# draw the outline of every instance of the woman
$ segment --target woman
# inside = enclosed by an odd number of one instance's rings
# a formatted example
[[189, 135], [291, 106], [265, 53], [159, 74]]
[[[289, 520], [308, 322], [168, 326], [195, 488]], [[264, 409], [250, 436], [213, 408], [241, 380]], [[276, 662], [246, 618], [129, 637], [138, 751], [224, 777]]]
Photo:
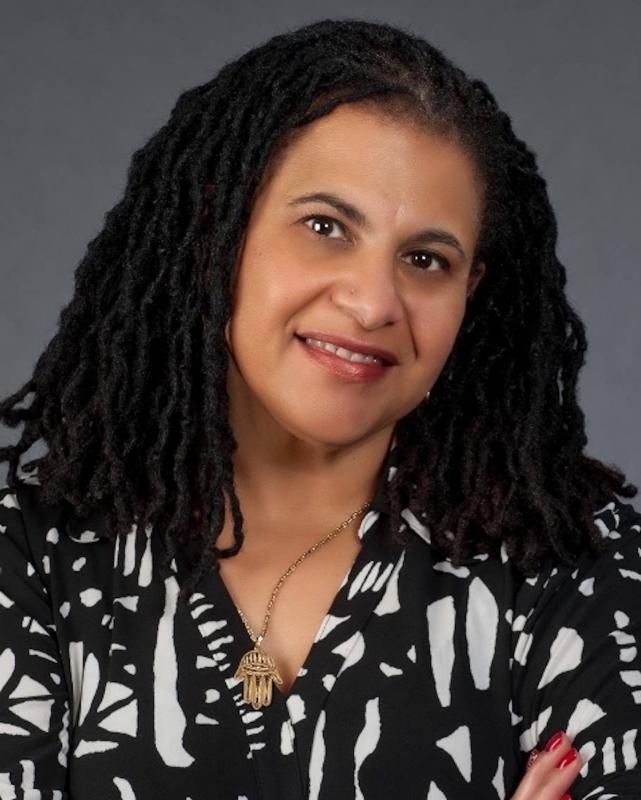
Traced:
[[[323, 20], [273, 38], [224, 67], [211, 82], [182, 94], [169, 120], [133, 158], [124, 195], [77, 269], [76, 291], [29, 382], [0, 405], [2, 422], [25, 427], [18, 444], [0, 451], [10, 470], [1, 496], [0, 579], [0, 788], [72, 798], [485, 798], [636, 797], [641, 789], [636, 740], [641, 721], [638, 592], [641, 514], [618, 498], [638, 493], [619, 471], [583, 454], [586, 439], [575, 387], [586, 348], [584, 328], [564, 296], [565, 272], [555, 255], [556, 221], [533, 156], [483, 83], [469, 78], [426, 41], [396, 27], [357, 20]], [[22, 466], [19, 457], [41, 437], [49, 447], [45, 456]]]

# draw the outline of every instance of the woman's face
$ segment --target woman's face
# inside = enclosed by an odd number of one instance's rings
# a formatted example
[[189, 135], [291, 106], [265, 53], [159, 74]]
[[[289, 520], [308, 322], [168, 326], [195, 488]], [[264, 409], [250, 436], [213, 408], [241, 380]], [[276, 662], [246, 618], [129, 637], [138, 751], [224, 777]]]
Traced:
[[[466, 300], [483, 273], [483, 264], [470, 271], [479, 230], [482, 198], [470, 159], [456, 146], [405, 121], [394, 120], [373, 109], [355, 105], [343, 105], [302, 129], [260, 185], [236, 265], [233, 314], [225, 332], [231, 354], [228, 384], [231, 410], [258, 425], [275, 426], [306, 442], [337, 446], [349, 445], [389, 428], [416, 407], [435, 383], [451, 351], [464, 316]], [[298, 336], [307, 333], [343, 337], [390, 352], [397, 363], [382, 368], [374, 378], [358, 373], [362, 366], [324, 352], [312, 351]], [[304, 197], [320, 193], [332, 196], [346, 208], [337, 208], [330, 198], [310, 200]], [[441, 232], [441, 242], [428, 229]]]

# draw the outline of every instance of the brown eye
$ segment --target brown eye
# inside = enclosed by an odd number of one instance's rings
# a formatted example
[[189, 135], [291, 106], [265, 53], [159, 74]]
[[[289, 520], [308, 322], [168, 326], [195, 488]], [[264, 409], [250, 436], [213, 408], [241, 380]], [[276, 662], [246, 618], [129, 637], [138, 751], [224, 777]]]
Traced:
[[[312, 215], [303, 219], [302, 222], [313, 232], [324, 238], [338, 238], [326, 235], [328, 231], [331, 231], [333, 226], [336, 225], [342, 230], [344, 229], [340, 222], [330, 217], [318, 215]], [[312, 222], [311, 226], [306, 223]]]
[[419, 270], [427, 272], [434, 271], [429, 269], [430, 265], [430, 262], [435, 262], [440, 265], [443, 271], [449, 272], [451, 268], [448, 260], [442, 256], [428, 251], [417, 251], [408, 254], [410, 258], [417, 259], [412, 266], [416, 266]]

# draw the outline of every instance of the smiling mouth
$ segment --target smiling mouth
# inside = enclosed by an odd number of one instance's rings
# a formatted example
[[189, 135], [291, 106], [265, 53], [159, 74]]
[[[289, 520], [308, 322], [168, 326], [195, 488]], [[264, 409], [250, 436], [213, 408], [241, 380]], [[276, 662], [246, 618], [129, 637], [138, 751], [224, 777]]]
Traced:
[[359, 353], [323, 340], [319, 340], [311, 338], [307, 338], [296, 333], [294, 337], [309, 347], [323, 350], [340, 358], [351, 363], [355, 363], [376, 364], [380, 366], [392, 366], [391, 362], [381, 356]]
[[311, 344], [303, 337], [295, 335], [306, 355], [326, 372], [343, 382], [361, 384], [376, 382], [389, 374], [391, 367], [382, 363], [380, 359], [375, 358], [367, 360], [347, 358], [321, 346]]
[[300, 339], [309, 347], [314, 347], [320, 350], [325, 350], [333, 355], [337, 356], [345, 361], [350, 361], [359, 364], [378, 364], [382, 366], [384, 364], [383, 359], [372, 356], [367, 356], [362, 353], [356, 353], [343, 347], [339, 347], [329, 342], [324, 342], [319, 339], [304, 339], [301, 335]]

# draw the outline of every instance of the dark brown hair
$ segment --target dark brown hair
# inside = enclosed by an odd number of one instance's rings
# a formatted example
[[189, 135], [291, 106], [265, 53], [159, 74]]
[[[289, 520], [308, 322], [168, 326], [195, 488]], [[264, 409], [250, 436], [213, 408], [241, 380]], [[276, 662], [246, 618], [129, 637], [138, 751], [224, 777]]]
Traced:
[[[276, 36], [224, 66], [212, 80], [181, 94], [168, 120], [132, 158], [125, 191], [76, 268], [74, 296], [61, 313], [57, 332], [38, 360], [29, 382], [0, 403], [0, 420], [9, 427], [25, 424], [18, 444], [0, 449], [0, 460], [9, 461], [8, 484], [14, 489], [21, 454], [42, 438], [49, 450], [36, 461], [43, 503], [68, 502], [81, 517], [104, 506], [110, 534], [152, 522], [167, 551], [166, 570], [177, 549], [198, 543], [190, 577], [182, 591], [188, 594], [217, 559], [235, 554], [243, 543], [242, 516], [233, 485], [232, 453], [237, 445], [228, 421], [226, 325], [232, 310], [230, 279], [260, 179], [298, 129], [342, 103], [367, 101], [394, 115], [409, 115], [433, 131], [455, 140], [472, 156], [483, 186], [484, 210], [476, 257], [487, 265], [486, 274], [469, 302], [455, 345], [427, 403], [422, 403], [396, 425], [401, 462], [388, 484], [391, 536], [403, 540], [401, 512], [406, 505], [430, 527], [433, 544], [453, 560], [503, 544], [519, 569], [531, 576], [548, 553], [570, 565], [586, 549], [599, 553], [605, 545], [592, 516], [614, 493], [631, 498], [638, 492], [618, 470], [586, 455], [584, 416], [577, 402], [577, 378], [586, 350], [585, 328], [565, 296], [566, 272], [556, 255], [557, 224], [534, 154], [514, 133], [510, 120], [482, 81], [470, 78], [427, 41], [396, 26], [354, 19], [325, 19]], [[223, 523], [227, 495], [234, 520], [235, 547], [222, 551], [215, 545]], [[17, 407], [29, 392], [34, 395], [28, 408]]]

